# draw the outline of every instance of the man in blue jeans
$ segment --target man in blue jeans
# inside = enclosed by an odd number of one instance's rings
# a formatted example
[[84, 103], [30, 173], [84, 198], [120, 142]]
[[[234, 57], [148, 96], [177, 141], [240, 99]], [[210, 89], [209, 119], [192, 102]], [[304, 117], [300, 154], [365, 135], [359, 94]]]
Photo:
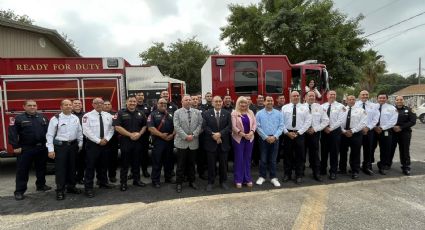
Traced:
[[282, 133], [284, 129], [284, 123], [282, 114], [277, 110], [273, 108], [274, 104], [274, 100], [271, 96], [267, 96], [265, 102], [265, 108], [257, 112], [256, 116], [257, 124], [257, 131], [260, 137], [259, 144], [261, 154], [260, 161], [260, 176], [256, 182], [257, 185], [262, 185], [267, 177], [267, 170], [269, 171], [271, 182], [275, 187], [280, 187], [280, 184], [276, 176], [276, 158], [278, 153], [279, 145], [279, 137]]

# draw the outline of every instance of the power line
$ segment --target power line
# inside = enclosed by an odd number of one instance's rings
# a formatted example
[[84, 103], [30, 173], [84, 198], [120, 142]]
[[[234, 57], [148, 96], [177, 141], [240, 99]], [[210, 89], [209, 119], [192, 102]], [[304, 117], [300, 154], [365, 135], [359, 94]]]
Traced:
[[365, 36], [363, 37], [365, 38], [381, 32], [391, 28], [398, 25], [402, 23], [410, 20], [421, 15], [425, 14], [425, 11], [422, 12], [409, 18], [398, 22], [394, 24], [377, 31], [372, 33]]
[[400, 0], [395, 0], [387, 4], [372, 11], [366, 14], [365, 13], [365, 17], [373, 14], [381, 10], [394, 3]]
[[373, 48], [383, 44], [390, 40], [391, 40], [399, 36], [403, 35], [407, 32], [409, 31], [425, 25], [425, 23], [423, 23], [405, 30], [400, 32], [397, 34], [391, 37], [386, 40], [384, 40], [384, 41], [373, 46], [371, 47]]

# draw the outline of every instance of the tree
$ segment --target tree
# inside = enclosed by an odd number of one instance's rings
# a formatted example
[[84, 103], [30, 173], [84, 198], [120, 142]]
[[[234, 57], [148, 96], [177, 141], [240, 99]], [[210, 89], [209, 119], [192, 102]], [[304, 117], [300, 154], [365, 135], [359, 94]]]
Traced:
[[163, 42], [154, 43], [151, 47], [139, 54], [145, 64], [156, 65], [164, 75], [167, 75], [173, 78], [182, 80], [186, 82], [187, 90], [190, 93], [199, 92], [201, 87], [201, 69], [204, 63], [209, 56], [218, 53], [216, 48], [212, 49], [198, 41], [195, 37], [185, 40], [180, 39], [166, 47]]
[[[34, 21], [27, 15], [19, 15], [15, 14], [15, 12], [10, 9], [6, 10], [1, 10], [0, 8], [0, 18], [8, 19], [9, 20], [22, 23], [24, 24], [33, 25]], [[76, 46], [74, 41], [68, 37], [68, 35], [64, 33], [61, 34], [61, 35], [64, 39], [73, 49], [79, 53], [80, 53], [80, 51], [78, 47]]]
[[311, 59], [315, 59], [322, 63], [326, 64], [332, 78], [331, 87], [340, 86], [350, 86], [359, 80], [360, 74], [360, 68], [364, 57], [362, 49], [368, 40], [359, 36], [364, 33], [359, 27], [359, 23], [363, 18], [362, 14], [353, 19], [347, 19], [347, 16], [334, 9], [332, 0], [262, 0], [259, 4], [246, 6], [231, 4], [229, 8], [231, 13], [227, 19], [229, 24], [223, 27], [220, 39], [225, 40], [233, 54], [286, 54], [293, 63]]
[[361, 88], [366, 90], [370, 92], [374, 92], [374, 88], [378, 82], [378, 78], [379, 76], [384, 74], [385, 72], [386, 64], [384, 60], [382, 55], [378, 55], [376, 51], [371, 50], [367, 50], [364, 55], [365, 55], [365, 60], [363, 66], [361, 66], [362, 76], [360, 84]]

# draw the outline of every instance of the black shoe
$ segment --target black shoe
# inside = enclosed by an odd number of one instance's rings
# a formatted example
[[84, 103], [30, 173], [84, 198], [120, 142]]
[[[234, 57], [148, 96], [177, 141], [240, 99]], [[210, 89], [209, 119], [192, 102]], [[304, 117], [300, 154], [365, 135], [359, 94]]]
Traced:
[[89, 198], [93, 198], [94, 197], [94, 193], [92, 189], [87, 190], [85, 191], [85, 195]]
[[411, 172], [410, 174], [410, 170], [403, 170], [403, 174], [407, 176], [410, 176]]
[[320, 175], [327, 175], [327, 171], [326, 170], [324, 171], [320, 171]]
[[82, 190], [75, 187], [70, 187], [72, 188], [67, 188], [66, 192], [68, 193], [77, 194], [81, 194], [82, 191], [80, 191]]
[[17, 201], [25, 199], [25, 197], [23, 193], [14, 193], [14, 197], [16, 201], [17, 199]]
[[386, 175], [386, 173], [384, 169], [379, 169], [379, 173], [382, 175]]
[[330, 173], [329, 178], [331, 180], [336, 180], [337, 176], [335, 173]]
[[65, 199], [65, 195], [64, 192], [60, 191], [57, 191], [56, 194], [56, 200], [64, 200]]
[[127, 179], [130, 180], [132, 180], [133, 179], [133, 175], [131, 173], [129, 174]]
[[172, 171], [171, 173], [171, 177], [172, 175], [173, 177], [177, 175], [176, 174], [175, 171]]
[[114, 185], [107, 183], [103, 184], [99, 184], [99, 188], [107, 189], [111, 189], [115, 186]]
[[213, 185], [212, 184], [208, 184], [206, 188], [207, 193], [208, 192], [211, 192], [213, 189]]
[[229, 188], [225, 183], [221, 183], [220, 186], [221, 188], [225, 190], [229, 190]]
[[128, 188], [127, 184], [121, 184], [120, 187], [120, 191], [126, 191]]
[[109, 178], [109, 181], [112, 183], [116, 183], [117, 181], [118, 180], [114, 177], [110, 177], [112, 178]]
[[195, 190], [199, 189], [198, 188], [196, 184], [192, 182], [190, 182], [189, 185], [189, 187], [193, 188]]
[[177, 182], [172, 178], [169, 179], [165, 179], [165, 183], [174, 184]]
[[133, 181], [133, 185], [136, 186], [141, 187], [145, 187], [146, 185], [144, 182], [140, 181]]
[[367, 168], [363, 168], [362, 170], [366, 175], [373, 176], [374, 174], [374, 173], [371, 169]]
[[338, 170], [338, 172], [336, 173], [341, 174], [347, 174], [347, 170], [340, 170], [342, 169]]
[[353, 173], [351, 177], [353, 178], [351, 179], [358, 179], [359, 177], [358, 173]]
[[177, 193], [181, 193], [182, 191], [182, 185], [181, 184], [177, 184], [176, 187], [176, 191]]
[[143, 173], [142, 173], [145, 178], [149, 178], [151, 176], [149, 172], [146, 170], [144, 170]]
[[291, 175], [284, 175], [284, 176], [282, 180], [284, 183], [290, 181], [291, 179]]
[[200, 174], [199, 177], [200, 179], [204, 180], [208, 180], [208, 177], [204, 174]]
[[302, 183], [302, 177], [297, 177], [295, 181], [295, 183], [299, 185], [300, 184]]
[[154, 182], [152, 184], [153, 187], [159, 189], [161, 187], [160, 183]]
[[40, 191], [47, 191], [52, 189], [50, 186], [45, 185], [37, 187], [37, 189], [35, 190]]
[[313, 177], [316, 181], [321, 182], [323, 181], [320, 175], [318, 174], [313, 174]]

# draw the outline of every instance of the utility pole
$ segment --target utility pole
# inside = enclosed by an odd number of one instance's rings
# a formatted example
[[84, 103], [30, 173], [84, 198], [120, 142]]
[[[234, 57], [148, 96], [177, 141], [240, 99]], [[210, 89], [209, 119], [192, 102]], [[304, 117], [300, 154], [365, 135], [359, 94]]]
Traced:
[[418, 80], [418, 84], [421, 84], [421, 79], [420, 81], [421, 75], [421, 56], [419, 59], [419, 67]]

